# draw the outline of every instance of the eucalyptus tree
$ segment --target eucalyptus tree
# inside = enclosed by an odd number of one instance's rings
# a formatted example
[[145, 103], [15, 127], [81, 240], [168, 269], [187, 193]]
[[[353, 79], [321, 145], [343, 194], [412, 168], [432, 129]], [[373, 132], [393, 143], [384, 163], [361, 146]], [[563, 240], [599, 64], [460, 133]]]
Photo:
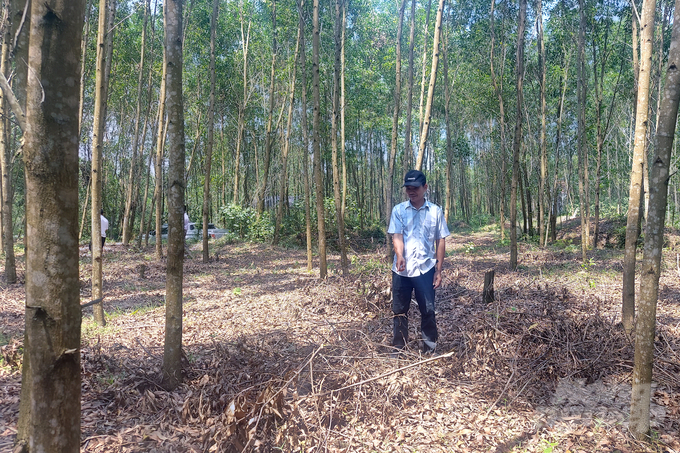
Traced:
[[313, 50], [312, 61], [312, 73], [313, 81], [312, 85], [313, 97], [313, 138], [312, 142], [314, 157], [314, 176], [316, 187], [316, 197], [318, 244], [319, 264], [319, 274], [321, 279], [326, 278], [327, 274], [326, 249], [324, 197], [323, 190], [324, 184], [324, 179], [321, 166], [321, 157], [320, 142], [321, 138], [320, 129], [321, 124], [320, 115], [321, 102], [320, 97], [320, 76], [319, 72], [320, 52], [319, 0], [313, 0], [312, 35]]
[[182, 22], [183, 0], [166, 0], [164, 10], [166, 62], [166, 101], [168, 124], [167, 131], [168, 149], [168, 185], [167, 189], [168, 205], [168, 255], [166, 277], [166, 315], [163, 363], [163, 382], [167, 389], [175, 389], [182, 381], [181, 368], [183, 275], [184, 245], [183, 213], [185, 193], [185, 154], [182, 76], [183, 62], [182, 54], [183, 46]]
[[425, 147], [427, 140], [431, 118], [432, 105], [434, 98], [434, 91], [437, 75], [437, 71], [440, 51], [439, 44], [441, 38], [442, 20], [445, 0], [439, 0], [436, 19], [433, 43], [432, 60], [430, 71], [430, 79], [425, 110], [422, 117], [422, 125], [420, 133], [420, 142], [417, 160], [415, 168], [421, 171], [425, 151]]
[[[394, 181], [395, 162], [396, 162], [398, 142], [398, 129], [400, 116], [401, 98], [401, 83], [402, 79], [401, 68], [401, 46], [404, 16], [406, 4], [406, 0], [402, 0], [398, 7], [397, 33], [395, 47], [395, 73], [394, 102], [391, 139], [387, 179], [385, 186], [385, 220], [388, 231], [393, 203]], [[391, 236], [386, 234], [387, 252], [387, 258], [389, 262], [393, 255]]]
[[207, 133], [208, 135], [205, 159], [204, 164], [204, 182], [203, 205], [202, 213], [203, 233], [202, 239], [203, 245], [203, 263], [209, 263], [208, 227], [210, 208], [210, 193], [211, 171], [214, 141], [214, 121], [215, 99], [215, 46], [217, 26], [217, 22], [219, 11], [219, 0], [213, 0], [213, 9], [211, 17], [210, 32], [210, 86]]
[[[93, 147], [91, 176], [92, 186], [91, 231], [92, 265], [92, 299], [103, 299], [102, 289], [102, 259], [103, 245], [100, 239], [102, 202], [102, 163], [104, 139], [106, 128], [107, 103], [113, 50], [113, 26], [116, 8], [116, 0], [100, 0], [99, 7], [96, 71], [96, 88], [93, 118]], [[93, 306], [95, 321], [101, 325], [105, 325], [103, 300]]]
[[634, 326], [635, 308], [635, 275], [636, 247], [640, 214], [640, 203], [644, 168], [643, 167], [648, 117], [649, 91], [652, 56], [654, 21], [656, 5], [656, 0], [644, 0], [640, 22], [641, 26], [640, 41], [640, 65], [638, 73], [638, 82], [635, 127], [635, 137], [630, 178], [629, 201], [627, 219], [623, 273], [622, 306], [622, 322], [625, 329], [630, 332]]
[[517, 33], [516, 66], [516, 94], [517, 96], [516, 117], [513, 146], [513, 158], [511, 192], [511, 218], [510, 222], [511, 232], [510, 267], [513, 271], [517, 269], [517, 231], [516, 227], [517, 199], [518, 182], [520, 178], [519, 158], [522, 139], [522, 117], [523, 95], [524, 59], [524, 51], [526, 12], [527, 6], [526, 0], [520, 0]]
[[[80, 451], [80, 337], [81, 309], [79, 304], [78, 231], [78, 114], [79, 85], [71, 82], [79, 80], [80, 68], [80, 47], [85, 7], [85, 0], [47, 0], [30, 4], [30, 41], [27, 60], [32, 76], [27, 80], [26, 103], [27, 130], [25, 135], [24, 158], [26, 173], [27, 236], [29, 241], [26, 259], [26, 294], [25, 359], [30, 363], [22, 369], [22, 395], [17, 436], [18, 451], [31, 453], [48, 451], [75, 452]], [[54, 17], [60, 17], [59, 26], [55, 26]]]
[[135, 194], [139, 189], [138, 178], [139, 171], [138, 156], [140, 141], [139, 137], [142, 108], [142, 101], [146, 44], [147, 28], [150, 6], [149, 7], [150, 0], [145, 0], [144, 9], [139, 68], [136, 97], [136, 113], [134, 121], [134, 127], [132, 147], [132, 152], [130, 163], [124, 210], [122, 243], [126, 246], [129, 242], [134, 224], [134, 211], [133, 202], [136, 198]]
[[650, 404], [652, 393], [652, 380], [656, 315], [666, 212], [672, 148], [675, 135], [680, 97], [680, 0], [676, 0], [671, 43], [669, 52], [667, 74], [659, 116], [655, 152], [650, 180], [650, 197], [648, 219], [645, 230], [645, 239], [640, 286], [640, 296], [638, 316], [635, 326], [635, 349], [630, 419], [630, 430], [637, 439], [648, 439], [650, 428]]

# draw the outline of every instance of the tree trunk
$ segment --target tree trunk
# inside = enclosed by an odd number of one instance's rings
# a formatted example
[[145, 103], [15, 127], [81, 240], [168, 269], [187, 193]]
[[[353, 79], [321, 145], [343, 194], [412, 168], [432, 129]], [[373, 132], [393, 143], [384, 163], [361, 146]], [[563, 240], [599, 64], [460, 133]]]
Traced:
[[159, 99], [158, 114], [157, 118], [158, 126], [156, 144], [156, 155], [154, 172], [155, 178], [154, 198], [156, 205], [155, 221], [156, 241], [155, 248], [157, 261], [161, 261], [163, 257], [162, 241], [161, 232], [162, 228], [163, 198], [162, 190], [163, 176], [164, 148], [168, 125], [168, 121], [166, 117], [166, 86], [165, 82], [167, 70], [167, 51], [164, 46], [162, 69], [162, 74]]
[[656, 0], [645, 0], [642, 7], [641, 26], [640, 66], [638, 76], [638, 83], [636, 113], [635, 138], [630, 183], [623, 271], [622, 314], [622, 322], [625, 329], [630, 332], [634, 327], [635, 307], [635, 277], [636, 245], [639, 234], [638, 226], [640, 218], [640, 207], [643, 173], [643, 166], [646, 138], [649, 95], [649, 87], [651, 67], [655, 6], [656, 8]]
[[[5, 257], [5, 275], [6, 283], [14, 284], [17, 280], [14, 250], [13, 227], [13, 194], [14, 190], [12, 182], [12, 164], [13, 156], [10, 138], [11, 134], [10, 108], [3, 93], [0, 98], [0, 109], [3, 113], [0, 123], [0, 167], [2, 179], [1, 193], [2, 197], [2, 244]], [[9, 46], [11, 41], [10, 26], [6, 23], [4, 37], [0, 53], [0, 71], [5, 77], [9, 69]], [[8, 18], [12, 17], [9, 10], [9, 3], [6, 1], [3, 16]]]
[[439, 43], [441, 35], [442, 21], [443, 12], [445, 0], [439, 0], [439, 4], [437, 12], [434, 36], [432, 61], [426, 106], [423, 118], [423, 124], [421, 132], [418, 156], [416, 166], [416, 170], [421, 170], [423, 161], [431, 117], [432, 105], [434, 98], [434, 91], [437, 73], [437, 69], [439, 58]]
[[405, 142], [403, 160], [403, 174], [407, 173], [411, 165], [412, 153], [412, 121], [413, 99], [414, 75], [414, 55], [415, 33], [415, 12], [416, 0], [411, 0], [410, 25], [409, 45], [408, 82], [407, 107], [405, 129]]
[[202, 217], [203, 228], [202, 241], [202, 253], [203, 263], [209, 263], [209, 258], [208, 228], [210, 209], [210, 203], [211, 199], [210, 190], [211, 168], [214, 143], [214, 120], [215, 98], [215, 46], [217, 23], [219, 11], [219, 0], [213, 0], [213, 9], [211, 18], [210, 39], [210, 95], [208, 113], [207, 138], [204, 166], [204, 187]]
[[78, 231], [78, 112], [79, 87], [77, 83], [80, 73], [80, 46], [85, 8], [84, 0], [45, 0], [31, 4], [29, 64], [31, 76], [27, 82], [27, 89], [25, 98], [28, 128], [25, 135], [24, 158], [26, 169], [26, 207], [28, 248], [26, 256], [26, 306], [24, 352], [24, 366], [22, 372], [22, 395], [17, 437], [20, 452], [80, 452], [80, 413], [81, 409], [80, 344], [81, 309], [79, 304]]
[[640, 289], [639, 311], [635, 328], [635, 349], [630, 422], [629, 426], [632, 433], [638, 439], [647, 438], [650, 428], [650, 408], [656, 314], [664, 230], [672, 147], [675, 133], [680, 95], [680, 0], [676, 0], [672, 34], [665, 85], [659, 116], [659, 124], [656, 137], [656, 153], [652, 168], [648, 217], [646, 225]]
[[106, 130], [107, 98], [112, 55], [113, 39], [113, 29], [111, 25], [115, 19], [116, 0], [100, 0], [99, 7], [99, 18], [96, 71], [95, 101], [93, 119], [93, 146], [91, 178], [92, 184], [91, 234], [92, 252], [92, 298], [103, 300], [93, 306], [94, 319], [100, 325], [105, 325], [102, 285], [103, 247], [101, 240], [102, 180], [102, 167], [104, 135]]
[[585, 70], [585, 30], [586, 24], [584, 0], [579, 0], [579, 9], [580, 21], [578, 37], [577, 80], [578, 116], [577, 149], [578, 155], [579, 179], [579, 198], [580, 206], [579, 210], [581, 221], [581, 241], [582, 263], [587, 263], [588, 233], [589, 225], [587, 211], [588, 204], [587, 191], [585, 184], [587, 177], [587, 157], [588, 152], [587, 148], [585, 123], [586, 115], [586, 96], [587, 84]]
[[123, 221], [123, 235], [122, 239], [123, 245], [128, 245], [131, 236], [134, 223], [133, 201], [135, 192], [138, 191], [139, 169], [138, 158], [139, 136], [139, 129], [141, 117], [142, 101], [142, 96], [146, 41], [146, 34], [149, 10], [149, 0], [146, 0], [144, 12], [144, 19], [142, 32], [139, 69], [137, 92], [137, 101], [134, 130], [133, 134], [132, 153], [129, 172]]
[[298, 1], [299, 25], [300, 51], [301, 99], [301, 109], [302, 149], [302, 170], [304, 182], [304, 192], [306, 236], [307, 264], [307, 270], [312, 270], [313, 265], [312, 246], [311, 202], [311, 192], [309, 170], [309, 153], [310, 147], [307, 118], [307, 96], [306, 98], [307, 89], [306, 55], [304, 11], [305, 5], [304, 0]]
[[421, 78], [419, 102], [419, 134], [422, 133], [424, 120], [424, 112], [423, 114], [425, 91], [425, 86], [427, 70], [426, 66], [427, 60], [427, 44], [429, 33], [429, 26], [432, 0], [428, 0], [426, 12], [426, 18], [423, 30], [423, 44], [421, 69]]
[[240, 27], [243, 56], [243, 72], [242, 76], [243, 92], [243, 97], [239, 105], [238, 116], [236, 146], [236, 151], [234, 167], [233, 203], [237, 204], [239, 200], [240, 163], [242, 151], [245, 145], [245, 116], [248, 103], [248, 58], [249, 42], [251, 23], [249, 19], [248, 23], [247, 30], [244, 30], [244, 24], [245, 20], [243, 8], [239, 8], [240, 22]]
[[[403, 23], [406, 0], [401, 0], [398, 11], [398, 16], [395, 58], [395, 71], [394, 104], [392, 124], [391, 141], [387, 179], [384, 190], [385, 204], [385, 209], [384, 216], [386, 223], [386, 231], [389, 230], [389, 224], [393, 205], [394, 183], [394, 174], [398, 143], [398, 130], [401, 100], [401, 42], [403, 30]], [[393, 247], [390, 234], [386, 234], [386, 258], [389, 263], [392, 259], [393, 255]]]
[[272, 57], [270, 73], [270, 83], [269, 98], [268, 119], [266, 129], [266, 137], [263, 162], [262, 169], [262, 173], [259, 178], [260, 182], [257, 191], [256, 205], [258, 217], [264, 212], [264, 201], [266, 190], [271, 159], [271, 153], [274, 141], [273, 122], [275, 98], [275, 76], [277, 52], [276, 23], [276, 0], [272, 0]]
[[538, 218], [539, 246], [544, 246], [547, 233], [545, 222], [546, 218], [546, 213], [549, 197], [547, 193], [547, 183], [548, 161], [547, 156], [546, 127], [546, 60], [545, 45], [543, 35], [543, 27], [542, 0], [537, 0], [537, 35], [539, 52], [540, 90], [540, 108], [541, 126], [539, 139], [540, 155], [539, 189], [538, 196]]
[[320, 138], [320, 86], [319, 67], [320, 37], [319, 14], [319, 0], [313, 0], [313, 62], [312, 66], [313, 84], [313, 143], [314, 165], [314, 172], [316, 188], [316, 200], [318, 232], [318, 245], [320, 277], [322, 279], [326, 278], [327, 274], [324, 199], [324, 183], [321, 165]]
[[168, 185], [167, 189], [168, 205], [168, 252], [166, 278], [166, 316], [163, 364], [163, 385], [171, 391], [182, 382], [181, 362], [182, 352], [182, 309], [183, 287], [184, 235], [183, 221], [185, 188], [185, 150], [182, 77], [182, 18], [183, 0], [167, 0], [164, 5], [165, 33], [165, 44], [167, 63], [165, 83], [166, 87], [166, 104], [168, 120], [167, 136], [168, 144]]
[[331, 120], [331, 142], [334, 198], [336, 214], [336, 219], [338, 231], [338, 237], [341, 259], [341, 266], [344, 277], [348, 274], [348, 270], [347, 253], [345, 241], [344, 220], [342, 213], [341, 177], [338, 159], [338, 126], [340, 114], [340, 110], [344, 107], [340, 105], [341, 53], [342, 44], [341, 40], [342, 34], [342, 4], [343, 0], [335, 0], [335, 22], [334, 37], [335, 47], [333, 95], [333, 114]]
[[[491, 40], [490, 51], [490, 67], [492, 83], [499, 102], [500, 152], [501, 164], [500, 193], [500, 206], [499, 213], [500, 235], [501, 242], [505, 239], [505, 223], [506, 201], [506, 175], [507, 171], [506, 164], [506, 142], [505, 131], [506, 127], [504, 106], [503, 89], [503, 77], [506, 49], [503, 43], [501, 65], [499, 73], [500, 77], [496, 75], [494, 63], [495, 29], [494, 11], [495, 5], [495, 0], [491, 0], [490, 25]], [[506, 40], [502, 40], [504, 44]]]
[[280, 230], [283, 219], [283, 211], [288, 199], [287, 195], [288, 165], [288, 158], [290, 143], [290, 136], [292, 129], [293, 112], [296, 77], [296, 70], [301, 34], [305, 31], [299, 28], [294, 57], [291, 72], [288, 115], [282, 152], [281, 153], [281, 178], [278, 207], [275, 224], [273, 243], [275, 245], [279, 243]]
[[511, 220], [510, 224], [511, 232], [510, 265], [510, 269], [514, 272], [517, 268], [517, 230], [516, 226], [517, 214], [517, 196], [518, 182], [520, 177], [519, 170], [519, 159], [522, 136], [522, 117], [523, 95], [524, 55], [524, 36], [527, 4], [526, 0], [520, 0], [519, 5], [519, 16], [517, 32], [516, 73], [517, 106], [516, 115], [516, 120], [513, 144], [513, 161], [511, 191]]

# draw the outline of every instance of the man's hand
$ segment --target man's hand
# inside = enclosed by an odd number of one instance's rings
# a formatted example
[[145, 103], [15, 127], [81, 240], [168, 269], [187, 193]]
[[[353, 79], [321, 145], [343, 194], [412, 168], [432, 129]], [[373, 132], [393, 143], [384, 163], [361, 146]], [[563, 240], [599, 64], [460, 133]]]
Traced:
[[433, 285], [434, 289], [436, 289], [441, 286], [442, 281], [442, 277], [441, 270], [435, 269], [435, 272], [433, 280]]
[[394, 233], [393, 236], [393, 244], [396, 257], [396, 267], [398, 272], [403, 272], [406, 268], [406, 263], [405, 259], [403, 255], [404, 251], [404, 247], [403, 234]]
[[405, 270], [406, 268], [406, 262], [403, 256], [402, 255], [398, 255], [397, 258], [396, 267], [397, 265], [397, 271], [401, 272]]

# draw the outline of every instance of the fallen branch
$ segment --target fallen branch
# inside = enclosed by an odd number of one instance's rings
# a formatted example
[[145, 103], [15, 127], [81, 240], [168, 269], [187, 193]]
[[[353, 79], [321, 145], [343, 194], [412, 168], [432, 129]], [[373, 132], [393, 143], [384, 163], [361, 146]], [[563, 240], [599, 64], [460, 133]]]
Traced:
[[340, 388], [327, 391], [322, 393], [309, 395], [308, 397], [317, 397], [324, 396], [330, 394], [334, 392], [339, 392], [343, 390], [368, 383], [391, 375], [401, 371], [415, 367], [421, 365], [439, 360], [444, 358], [451, 357], [455, 351], [450, 352], [442, 355], [440, 355], [416, 362], [380, 375], [357, 382]]

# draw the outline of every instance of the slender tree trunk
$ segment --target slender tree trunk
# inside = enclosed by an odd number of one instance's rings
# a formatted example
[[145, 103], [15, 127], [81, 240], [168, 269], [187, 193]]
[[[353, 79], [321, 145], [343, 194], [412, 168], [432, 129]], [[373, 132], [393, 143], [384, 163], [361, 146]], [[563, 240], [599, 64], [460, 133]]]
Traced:
[[320, 86], [319, 67], [320, 37], [319, 14], [319, 0], [313, 0], [313, 61], [312, 65], [313, 85], [313, 142], [314, 164], [314, 172], [316, 188], [316, 195], [318, 230], [318, 245], [320, 276], [321, 280], [327, 277], [326, 251], [324, 193], [324, 183], [321, 165], [320, 138]]
[[347, 186], [347, 167], [345, 143], [345, 104], [345, 45], [348, 2], [349, 0], [343, 1], [341, 35], [341, 56], [340, 79], [340, 148], [342, 167], [342, 192], [341, 215], [344, 221], [346, 214]]
[[625, 329], [630, 332], [634, 327], [635, 307], [635, 277], [636, 245], [639, 234], [640, 205], [643, 175], [644, 170], [643, 166], [648, 118], [649, 87], [651, 67], [655, 6], [656, 8], [656, 0], [645, 0], [642, 7], [641, 26], [641, 36], [640, 65], [638, 75], [638, 82], [634, 147], [629, 194], [623, 274], [622, 309], [622, 322]]
[[345, 241], [344, 220], [342, 213], [341, 177], [338, 159], [338, 126], [341, 108], [340, 101], [341, 57], [341, 52], [342, 44], [341, 40], [342, 32], [342, 0], [335, 0], [335, 25], [334, 36], [335, 48], [334, 71], [333, 98], [333, 114], [331, 120], [331, 143], [333, 175], [333, 185], [334, 199], [336, 211], [336, 219], [338, 230], [338, 236], [341, 259], [341, 266], [344, 277], [348, 274], [348, 270], [347, 253]]
[[219, 0], [213, 0], [213, 9], [211, 18], [210, 41], [210, 94], [208, 114], [207, 137], [207, 144], [204, 165], [204, 187], [202, 217], [203, 228], [202, 241], [202, 253], [203, 263], [209, 263], [209, 258], [208, 227], [211, 201], [210, 186], [212, 159], [214, 143], [214, 120], [215, 98], [215, 46], [217, 23], [219, 11]]
[[132, 148], [132, 154], [130, 164], [123, 222], [123, 235], [122, 239], [123, 245], [128, 245], [131, 237], [134, 220], [133, 201], [136, 197], [134, 195], [138, 187], [139, 171], [138, 157], [139, 137], [139, 130], [141, 118], [143, 81], [146, 44], [146, 34], [149, 11], [149, 0], [146, 0], [144, 12], [144, 18], [141, 41], [140, 59], [137, 92], [137, 100], [135, 121]]
[[[108, 89], [112, 55], [113, 39], [112, 24], [115, 18], [116, 0], [100, 0], [96, 71], [95, 101], [93, 119], [93, 148], [91, 177], [92, 187], [91, 232], [92, 258], [92, 299], [103, 299], [102, 285], [103, 247], [101, 240], [102, 181], [102, 166], [104, 138], [106, 127]], [[93, 306], [94, 320], [100, 325], [105, 325], [103, 300]]]
[[[447, 222], [450, 221], [453, 196], [453, 163], [455, 158], [452, 139], [452, 130], [450, 116], [450, 107], [451, 95], [449, 82], [448, 47], [445, 43], [443, 47], [443, 67], [444, 89], [444, 105], [445, 117], [446, 139], [446, 170], [445, 174], [446, 182], [446, 194], [444, 215]], [[449, 33], [445, 37], [445, 42], [448, 42]]]
[[[401, 0], [398, 11], [398, 17], [395, 59], [395, 70], [396, 68], [394, 95], [394, 104], [392, 124], [391, 142], [389, 160], [389, 165], [384, 193], [385, 201], [385, 209], [384, 216], [386, 223], [386, 231], [389, 230], [389, 226], [393, 204], [394, 184], [394, 174], [398, 143], [398, 130], [401, 100], [401, 42], [403, 30], [403, 23], [406, 0]], [[390, 262], [393, 256], [393, 247], [390, 234], [386, 234], [387, 261]]]
[[304, 31], [298, 28], [298, 35], [296, 45], [295, 54], [291, 71], [290, 90], [288, 103], [289, 107], [283, 147], [281, 154], [281, 178], [278, 207], [276, 217], [273, 244], [277, 245], [279, 241], [281, 224], [282, 224], [284, 207], [287, 203], [287, 198], [288, 158], [290, 143], [290, 136], [292, 129], [293, 112], [296, 77], [296, 68], [300, 43], [300, 35]]
[[587, 148], [585, 123], [586, 115], [586, 96], [587, 84], [585, 70], [585, 29], [586, 25], [585, 10], [585, 4], [584, 0], [579, 0], [579, 6], [580, 22], [578, 35], [577, 86], [578, 110], [578, 124], [577, 143], [579, 174], [579, 192], [581, 227], [581, 240], [582, 262], [587, 263], [588, 234], [589, 228], [588, 213], [588, 194], [587, 181], [588, 177], [587, 168], [588, 163], [587, 158], [588, 152]]
[[237, 204], [239, 200], [240, 162], [245, 140], [245, 116], [248, 103], [248, 60], [249, 42], [251, 23], [249, 19], [248, 23], [247, 30], [244, 30], [244, 26], [245, 20], [243, 8], [240, 8], [239, 12], [240, 18], [240, 27], [243, 57], [243, 72], [242, 76], [243, 92], [243, 97], [239, 105], [238, 118], [234, 177], [233, 203]]
[[540, 165], [539, 182], [538, 205], [538, 217], [539, 245], [543, 246], [547, 235], [547, 231], [545, 223], [547, 206], [550, 198], [547, 193], [547, 183], [548, 161], [547, 156], [546, 127], [546, 60], [545, 45], [543, 35], [543, 27], [542, 0], [537, 0], [537, 27], [539, 54], [540, 88], [540, 107], [541, 125], [539, 142], [540, 152]]
[[672, 147], [675, 134], [680, 94], [680, 0], [676, 0], [671, 43], [668, 60], [668, 67], [656, 138], [656, 153], [652, 169], [648, 218], [645, 231], [645, 239], [640, 287], [639, 311], [635, 328], [635, 349], [630, 422], [629, 426], [632, 433], [638, 439], [647, 438], [650, 428], [650, 407], [653, 364], [656, 316], [664, 230]]
[[[85, 8], [84, 0], [45, 0], [32, 2], [30, 13], [30, 47], [27, 61], [32, 75], [28, 80], [25, 98], [28, 129], [25, 134], [24, 157], [26, 172], [26, 207], [28, 247], [26, 257], [26, 302], [24, 360], [30, 362], [22, 369], [22, 393], [16, 450], [30, 453], [45, 452], [80, 452], [81, 383], [80, 370], [80, 337], [81, 311], [79, 303], [78, 232], [78, 108], [79, 87], [76, 82], [80, 75], [80, 50]], [[61, 18], [58, 24], [53, 20], [55, 16]]]
[[260, 182], [257, 191], [257, 200], [256, 204], [258, 217], [264, 212], [264, 201], [266, 190], [271, 159], [271, 153], [274, 141], [273, 122], [275, 98], [275, 76], [277, 52], [276, 15], [276, 0], [272, 0], [272, 58], [271, 65], [269, 99], [268, 118], [266, 130], [266, 137], [262, 173], [259, 178]]
[[424, 113], [423, 113], [425, 94], [425, 86], [427, 71], [426, 62], [427, 64], [427, 44], [428, 40], [431, 6], [432, 0], [428, 0], [426, 12], [426, 18], [423, 30], [423, 44], [421, 69], [421, 78], [419, 102], [419, 134], [422, 133], [424, 120]]
[[155, 249], [156, 253], [156, 260], [161, 261], [163, 257], [162, 240], [162, 232], [163, 196], [162, 192], [163, 176], [164, 148], [168, 125], [168, 121], [166, 117], [166, 84], [165, 84], [167, 68], [167, 51], [164, 46], [162, 69], [161, 85], [160, 90], [157, 121], [158, 126], [156, 144], [156, 155], [154, 172], [155, 178], [155, 186], [154, 197], [156, 205], [155, 225], [156, 237]]
[[445, 0], [439, 0], [439, 4], [437, 12], [434, 37], [432, 63], [430, 75], [430, 80], [425, 111], [423, 119], [423, 123], [421, 132], [418, 156], [416, 166], [416, 170], [421, 170], [424, 156], [431, 117], [432, 105], [434, 98], [434, 91], [437, 73], [437, 69], [439, 58], [439, 43], [441, 35], [442, 21], [443, 12]]
[[168, 121], [167, 138], [169, 144], [168, 153], [168, 185], [167, 189], [168, 205], [168, 253], [166, 277], [166, 315], [163, 363], [163, 385], [171, 390], [177, 387], [182, 381], [181, 365], [182, 349], [182, 309], [183, 287], [184, 237], [183, 220], [185, 189], [185, 150], [182, 75], [182, 18], [183, 0], [166, 0], [164, 12], [165, 26], [165, 45], [167, 62], [165, 83], [167, 97], [166, 101]]
[[496, 75], [494, 63], [495, 57], [494, 51], [495, 41], [495, 22], [494, 18], [495, 0], [491, 0], [490, 25], [491, 36], [490, 57], [490, 66], [492, 83], [499, 102], [500, 151], [501, 165], [500, 190], [500, 207], [499, 212], [500, 234], [501, 241], [505, 239], [506, 186], [506, 176], [507, 170], [506, 153], [506, 141], [505, 132], [506, 128], [503, 91], [503, 76], [506, 51], [505, 43], [500, 53], [502, 54], [500, 71], [499, 72], [500, 76]]
[[[2, 195], [2, 244], [5, 257], [5, 279], [7, 284], [14, 284], [17, 280], [14, 250], [13, 227], [13, 201], [12, 166], [13, 154], [10, 140], [11, 126], [9, 121], [10, 109], [5, 95], [0, 93], [0, 109], [3, 113], [0, 123], [0, 167], [2, 179], [1, 191]], [[0, 71], [6, 77], [9, 67], [9, 48], [11, 40], [11, 29], [10, 24], [5, 24], [4, 31], [4, 37], [0, 52]], [[3, 17], [11, 17], [8, 1], [6, 2]]]
[[519, 160], [522, 137], [522, 117], [523, 95], [524, 55], [524, 38], [527, 4], [526, 0], [520, 0], [519, 5], [519, 16], [517, 32], [516, 73], [517, 106], [516, 115], [516, 120], [513, 144], [513, 162], [511, 192], [511, 239], [510, 262], [510, 269], [514, 271], [517, 269], [517, 230], [516, 226], [517, 214], [517, 195], [518, 183], [520, 176]]
[[312, 270], [313, 265], [312, 246], [311, 202], [311, 192], [309, 170], [309, 153], [310, 147], [307, 118], [307, 84], [306, 61], [306, 49], [304, 29], [305, 28], [304, 13], [305, 4], [303, 0], [298, 1], [299, 25], [300, 53], [301, 97], [301, 118], [302, 140], [303, 145], [302, 150], [302, 168], [304, 183], [306, 238], [307, 262], [307, 270]]
[[415, 10], [416, 0], [411, 0], [410, 24], [409, 45], [408, 81], [407, 106], [405, 129], [405, 142], [403, 160], [403, 174], [407, 173], [411, 165], [412, 153], [412, 120], [413, 98], [414, 76], [414, 55], [415, 33]]

